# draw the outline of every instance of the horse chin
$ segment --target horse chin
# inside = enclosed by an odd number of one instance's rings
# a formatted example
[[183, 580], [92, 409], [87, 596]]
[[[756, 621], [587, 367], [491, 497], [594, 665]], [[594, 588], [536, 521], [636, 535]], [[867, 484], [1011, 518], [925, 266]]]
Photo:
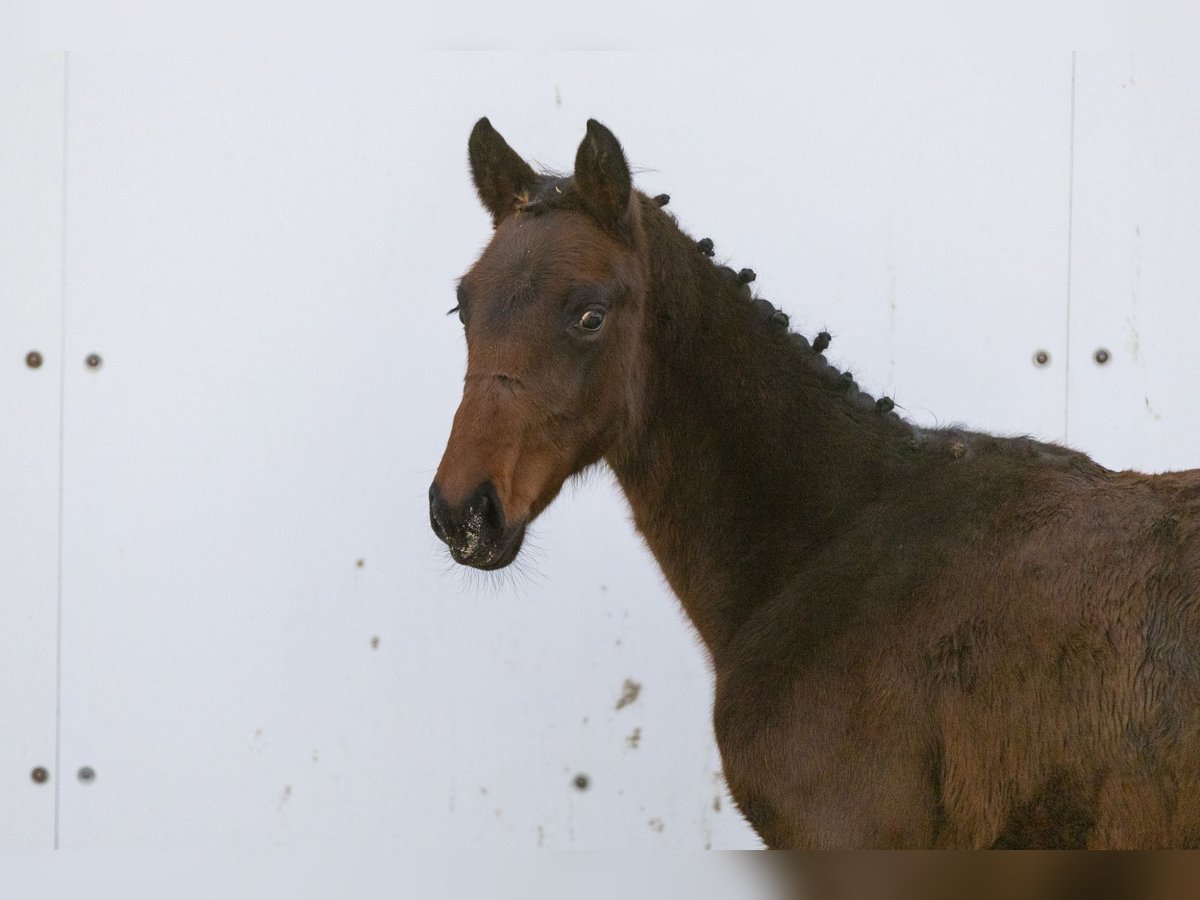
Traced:
[[515, 560], [522, 546], [525, 532], [527, 526], [523, 523], [511, 528], [488, 552], [478, 553], [467, 559], [455, 559], [462, 564], [484, 571], [493, 571], [506, 567]]

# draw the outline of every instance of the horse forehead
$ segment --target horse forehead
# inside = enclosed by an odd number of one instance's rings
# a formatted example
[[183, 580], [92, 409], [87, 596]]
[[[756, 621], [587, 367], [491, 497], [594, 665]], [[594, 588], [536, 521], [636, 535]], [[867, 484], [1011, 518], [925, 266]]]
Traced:
[[595, 227], [588, 224], [583, 216], [575, 212], [564, 211], [540, 215], [518, 213], [502, 224], [479, 261], [478, 269], [494, 289], [507, 285], [509, 294], [555, 279], [590, 278], [602, 277], [606, 269], [604, 244]]

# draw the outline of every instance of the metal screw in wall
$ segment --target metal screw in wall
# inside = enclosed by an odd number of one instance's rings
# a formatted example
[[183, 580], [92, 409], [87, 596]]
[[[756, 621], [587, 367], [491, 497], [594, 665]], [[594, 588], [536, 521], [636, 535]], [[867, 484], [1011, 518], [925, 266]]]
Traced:
[[1111, 355], [1107, 349], [1103, 348], [1098, 348], [1094, 354], [1094, 360], [1099, 365], [1105, 365], [1110, 361]]
[[79, 781], [84, 784], [91, 784], [96, 779], [96, 773], [90, 766], [84, 766], [79, 769], [77, 775]]
[[97, 354], [93, 353], [86, 356], [85, 363], [89, 368], [96, 369], [100, 367], [102, 363], [102, 358]]
[[1048, 365], [1050, 361], [1050, 356], [1048, 352], [1044, 350], [1039, 350], [1034, 353], [1033, 360], [1034, 364], [1039, 367], [1044, 367]]
[[26, 355], [25, 360], [27, 366], [32, 369], [37, 369], [43, 364], [43, 358], [40, 352], [33, 350]]
[[34, 783], [39, 784], [45, 784], [49, 779], [49, 774], [46, 768], [39, 766], [31, 770], [31, 778]]

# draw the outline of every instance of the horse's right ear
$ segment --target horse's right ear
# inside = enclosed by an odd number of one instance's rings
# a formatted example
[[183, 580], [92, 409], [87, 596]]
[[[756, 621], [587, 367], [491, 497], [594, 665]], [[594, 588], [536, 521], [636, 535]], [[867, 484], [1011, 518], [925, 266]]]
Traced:
[[533, 169], [513, 150], [485, 116], [477, 122], [471, 133], [468, 144], [469, 159], [473, 180], [481, 202], [491, 214], [495, 226], [514, 209], [520, 197], [536, 186], [537, 176]]

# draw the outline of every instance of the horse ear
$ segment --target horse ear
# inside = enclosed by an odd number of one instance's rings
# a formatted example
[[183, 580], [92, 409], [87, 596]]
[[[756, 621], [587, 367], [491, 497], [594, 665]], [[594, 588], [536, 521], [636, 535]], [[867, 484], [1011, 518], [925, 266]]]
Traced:
[[514, 209], [518, 197], [535, 187], [537, 174], [508, 144], [492, 126], [488, 118], [482, 117], [475, 125], [468, 140], [468, 154], [474, 184], [483, 206], [491, 213], [495, 226]]
[[587, 121], [587, 133], [577, 151], [574, 176], [576, 188], [587, 210], [605, 225], [619, 228], [625, 224], [629, 208], [632, 186], [630, 171], [620, 144], [611, 131], [593, 118]]

